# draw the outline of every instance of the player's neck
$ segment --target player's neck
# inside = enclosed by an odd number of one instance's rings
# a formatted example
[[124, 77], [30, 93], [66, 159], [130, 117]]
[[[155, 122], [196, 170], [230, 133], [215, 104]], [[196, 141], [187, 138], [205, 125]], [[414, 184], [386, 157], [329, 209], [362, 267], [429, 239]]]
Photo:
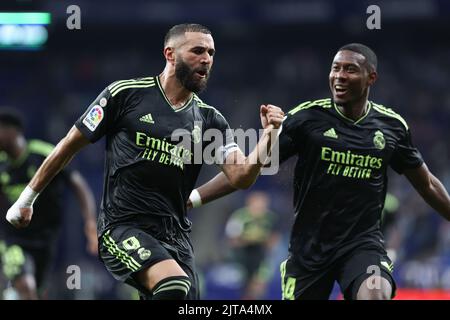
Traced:
[[159, 76], [159, 80], [162, 88], [167, 98], [174, 109], [177, 109], [183, 107], [187, 101], [191, 98], [192, 92], [183, 87], [176, 77], [174, 73], [170, 74], [164, 70]]
[[363, 117], [367, 112], [369, 104], [367, 99], [363, 99], [362, 101], [359, 101], [343, 105], [341, 105], [337, 106], [341, 112], [345, 115], [345, 117], [349, 118], [355, 121], [359, 120], [362, 116]]

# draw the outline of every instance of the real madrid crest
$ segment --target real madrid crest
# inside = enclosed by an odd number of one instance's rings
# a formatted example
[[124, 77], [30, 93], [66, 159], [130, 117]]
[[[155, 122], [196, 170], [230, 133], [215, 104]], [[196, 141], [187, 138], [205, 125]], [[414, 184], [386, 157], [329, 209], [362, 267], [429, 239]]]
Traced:
[[141, 248], [138, 250], [138, 254], [141, 260], [147, 260], [151, 255], [151, 251], [147, 249], [143, 248]]
[[380, 150], [384, 149], [385, 145], [385, 139], [383, 133], [379, 130], [378, 129], [375, 133], [373, 140], [374, 144], [375, 147]]

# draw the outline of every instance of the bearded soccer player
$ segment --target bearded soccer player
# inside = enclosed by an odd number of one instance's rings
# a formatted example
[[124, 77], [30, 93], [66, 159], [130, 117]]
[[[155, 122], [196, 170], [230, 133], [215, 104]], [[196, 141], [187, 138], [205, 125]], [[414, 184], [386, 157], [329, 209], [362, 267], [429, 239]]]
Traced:
[[[328, 299], [336, 280], [339, 284], [345, 299], [391, 299], [395, 294], [395, 283], [392, 277], [393, 266], [385, 251], [383, 236], [380, 230], [380, 219], [387, 190], [387, 169], [390, 165], [398, 174], [404, 174], [427, 203], [444, 217], [450, 221], [450, 198], [443, 185], [428, 169], [419, 152], [412, 144], [410, 130], [405, 120], [391, 109], [368, 100], [369, 90], [377, 79], [377, 57], [371, 49], [361, 44], [348, 44], [339, 49], [332, 62], [329, 80], [332, 98], [303, 102], [288, 113], [283, 123], [280, 138], [280, 163], [294, 155], [298, 156], [294, 177], [294, 198], [295, 220], [291, 235], [288, 259], [281, 264], [283, 299]], [[233, 187], [220, 174], [209, 182], [193, 191], [189, 204], [195, 206], [208, 202], [233, 191]]]
[[[7, 219], [18, 227], [24, 226], [30, 221], [33, 201], [57, 172], [61, 170], [80, 149], [106, 135], [106, 171], [103, 198], [98, 222], [99, 254], [106, 267], [116, 279], [124, 281], [138, 289], [143, 299], [163, 300], [172, 299], [199, 299], [198, 282], [193, 260], [193, 250], [189, 236], [191, 223], [186, 216], [186, 203], [200, 171], [202, 162], [194, 161], [194, 151], [199, 149], [202, 155], [206, 148], [213, 150], [212, 155], [221, 164], [221, 168], [235, 188], [247, 188], [256, 180], [272, 144], [271, 134], [281, 125], [284, 115], [280, 108], [270, 105], [261, 105], [260, 114], [265, 130], [255, 150], [246, 158], [235, 144], [227, 122], [220, 112], [203, 102], [196, 94], [206, 87], [215, 51], [213, 38], [208, 28], [195, 24], [183, 24], [172, 27], [165, 37], [164, 52], [167, 66], [159, 76], [113, 82], [101, 93], [45, 161], [15, 204], [8, 210]], [[214, 129], [222, 138], [212, 142], [201, 138], [207, 129]]]

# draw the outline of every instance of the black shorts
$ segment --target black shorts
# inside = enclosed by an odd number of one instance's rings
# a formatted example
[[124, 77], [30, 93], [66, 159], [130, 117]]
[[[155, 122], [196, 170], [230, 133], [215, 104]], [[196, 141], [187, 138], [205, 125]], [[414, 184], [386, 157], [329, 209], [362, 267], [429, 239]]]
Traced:
[[55, 254], [54, 245], [51, 244], [44, 247], [32, 247], [30, 246], [17, 244], [13, 242], [7, 242], [4, 247], [1, 257], [2, 267], [2, 272], [8, 280], [13, 281], [25, 274], [29, 274], [34, 276], [38, 290], [43, 291], [46, 285], [52, 263], [53, 258]]
[[160, 234], [152, 234], [151, 228], [148, 230], [133, 226], [122, 226], [113, 227], [105, 232], [99, 239], [99, 256], [109, 272], [118, 280], [126, 283], [136, 288], [142, 294], [147, 296], [152, 294], [147, 289], [140, 284], [135, 278], [137, 272], [164, 260], [170, 259], [174, 259], [186, 273], [190, 279], [191, 283], [191, 287], [186, 299], [193, 300], [199, 299], [198, 278], [194, 264], [193, 250], [188, 235], [181, 232], [176, 232], [176, 238], [161, 240], [157, 238]]
[[284, 300], [323, 300], [328, 299], [332, 291], [335, 281], [337, 281], [346, 300], [355, 300], [359, 288], [364, 280], [377, 273], [382, 277], [388, 280], [392, 287], [392, 297], [394, 297], [396, 288], [395, 282], [392, 276], [393, 265], [386, 253], [376, 249], [357, 249], [333, 263], [331, 267], [321, 270], [312, 272], [295, 263], [291, 256], [281, 264], [280, 268], [282, 280], [282, 292]]

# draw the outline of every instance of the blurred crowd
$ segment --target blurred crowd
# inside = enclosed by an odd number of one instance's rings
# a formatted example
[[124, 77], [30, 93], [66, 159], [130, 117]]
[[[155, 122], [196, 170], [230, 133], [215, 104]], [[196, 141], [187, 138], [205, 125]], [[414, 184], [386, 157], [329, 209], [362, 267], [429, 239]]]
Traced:
[[[212, 23], [217, 52], [209, 85], [202, 99], [220, 110], [228, 120], [232, 128], [259, 128], [259, 104], [274, 103], [287, 111], [303, 101], [329, 97], [328, 76], [332, 58], [338, 47], [348, 42], [362, 42], [372, 47], [379, 56], [379, 79], [370, 95], [370, 99], [393, 109], [405, 118], [411, 130], [413, 139], [433, 173], [450, 189], [450, 90], [450, 44], [437, 34], [419, 39], [403, 35], [402, 26], [394, 26], [380, 37], [363, 34], [354, 35], [343, 27], [314, 29], [314, 25], [294, 26], [268, 26], [248, 25], [239, 32]], [[164, 33], [170, 25], [156, 25], [143, 28], [86, 28], [75, 35], [52, 30], [47, 47], [40, 51], [15, 52], [0, 51], [0, 105], [19, 109], [25, 118], [27, 136], [57, 143], [94, 98], [112, 81], [136, 77], [157, 75], [163, 68], [162, 46]], [[450, 224], [445, 222], [420, 198], [403, 177], [391, 172], [389, 191], [397, 205], [385, 230], [386, 244], [395, 260], [394, 274], [400, 287], [450, 289]], [[192, 211], [190, 216], [194, 223], [193, 236], [198, 266], [203, 276], [204, 298], [240, 298], [244, 277], [228, 263], [229, 244], [225, 226], [233, 211], [244, 206], [248, 192], [238, 192], [216, 202]], [[68, 196], [58, 255], [50, 298], [134, 298], [132, 290], [116, 284], [94, 257], [87, 256], [83, 237], [74, 225], [82, 225], [79, 215], [72, 212], [79, 209], [72, 198]], [[282, 166], [278, 175], [261, 177], [254, 188], [267, 193], [270, 198], [270, 208], [278, 216], [277, 231], [280, 240], [269, 247], [271, 275], [264, 298], [280, 299], [278, 264], [284, 259], [293, 215], [292, 204], [292, 160]], [[83, 173], [94, 191], [98, 204], [101, 200], [103, 177], [103, 143], [88, 147], [70, 165]], [[67, 265], [76, 264], [81, 266], [83, 290], [68, 291], [65, 285]], [[216, 173], [218, 168], [209, 168], [203, 172], [199, 184]], [[443, 24], [442, 35], [449, 32], [450, 25]]]

